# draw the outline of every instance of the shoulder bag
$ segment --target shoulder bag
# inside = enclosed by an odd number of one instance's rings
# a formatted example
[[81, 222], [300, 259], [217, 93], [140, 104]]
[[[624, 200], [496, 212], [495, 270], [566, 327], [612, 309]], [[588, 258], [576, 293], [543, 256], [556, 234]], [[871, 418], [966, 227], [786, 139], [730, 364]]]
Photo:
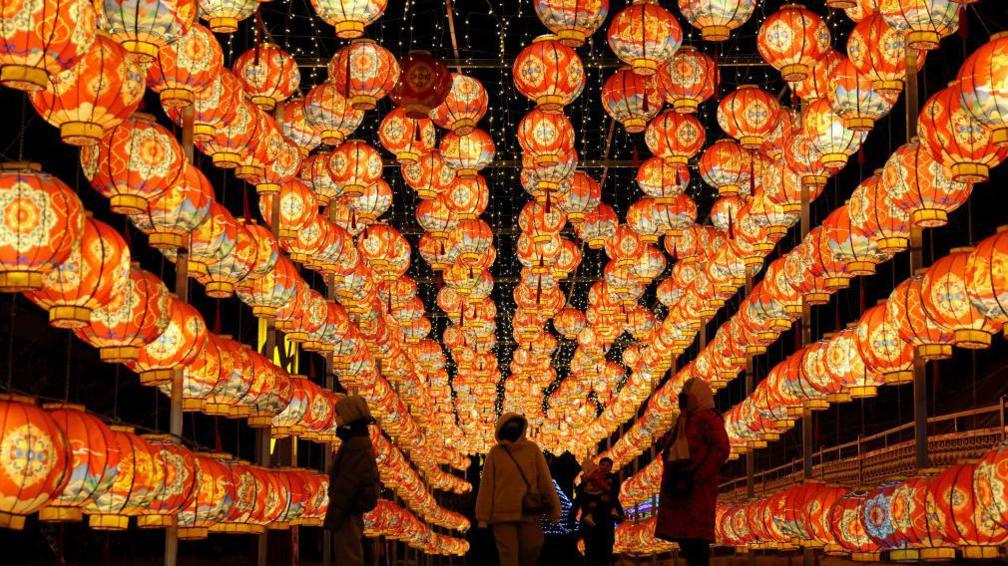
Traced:
[[503, 447], [505, 451], [513, 463], [526, 486], [526, 491], [522, 499], [522, 514], [529, 516], [539, 516], [545, 514], [549, 509], [549, 505], [546, 498], [541, 494], [534, 490], [517, 461], [511, 452], [507, 447]]

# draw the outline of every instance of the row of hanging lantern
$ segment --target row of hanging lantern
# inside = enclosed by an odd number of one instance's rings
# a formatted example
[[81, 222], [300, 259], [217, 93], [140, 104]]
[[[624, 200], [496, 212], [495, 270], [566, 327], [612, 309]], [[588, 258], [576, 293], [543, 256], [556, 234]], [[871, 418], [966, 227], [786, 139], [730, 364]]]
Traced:
[[[164, 131], [151, 134], [146, 125], [121, 123], [137, 104], [142, 93], [144, 67], [104, 34], [98, 33], [88, 53], [76, 66], [63, 72], [55, 87], [33, 94], [33, 103], [50, 122], [61, 127], [62, 138], [70, 143], [88, 145], [100, 142], [104, 131], [122, 128], [116, 141], [84, 153], [85, 169], [100, 177], [95, 186], [112, 199], [114, 210], [131, 214], [131, 219], [171, 259], [187, 233], [192, 233], [190, 268], [210, 296], [226, 296], [246, 278], [270, 279], [269, 265], [277, 244], [262, 241], [269, 233], [252, 225], [241, 226], [214, 201], [208, 183], [196, 169], [182, 163], [180, 149], [165, 140]], [[284, 128], [292, 143], [284, 143], [271, 117], [245, 102], [242, 92], [257, 104], [268, 108], [290, 95], [297, 86], [297, 73], [291, 57], [271, 44], [261, 45], [241, 56], [234, 65], [238, 78], [221, 68], [221, 50], [210, 33], [194, 23], [154, 53], [147, 65], [148, 84], [161, 93], [166, 110], [175, 120], [181, 120], [181, 107], [192, 100], [196, 114], [196, 137], [219, 166], [233, 166], [263, 194], [263, 212], [268, 220], [275, 192], [282, 202], [281, 242], [292, 257], [306, 257], [302, 234], [319, 236], [318, 231], [297, 229], [311, 223], [312, 194], [293, 179], [305, 147], [293, 145], [298, 141], [312, 142], [318, 129], [307, 123], [310, 113], [294, 105], [292, 128]], [[290, 287], [292, 269], [286, 269], [273, 289], [257, 289], [255, 283], [246, 280], [250, 302], [259, 315], [278, 314], [292, 336], [326, 351], [331, 337], [322, 335], [342, 326], [333, 302], [326, 313], [325, 301], [305, 285]], [[54, 323], [73, 324], [88, 314], [86, 308], [53, 304]], [[137, 363], [140, 373], [161, 381], [166, 374], [162, 359]], [[346, 119], [323, 101], [315, 114], [348, 130]], [[345, 237], [327, 235], [329, 248], [339, 255], [347, 253]], [[223, 411], [230, 399], [215, 399], [214, 389], [198, 389]], [[267, 390], [264, 395], [270, 408], [285, 409]], [[21, 275], [16, 268], [12, 288], [23, 278], [38, 279], [38, 274]], [[385, 414], [404, 413], [401, 401]], [[426, 466], [435, 475], [448, 475], [431, 463]], [[405, 436], [414, 447], [416, 435], [407, 427]], [[123, 155], [143, 154], [140, 160], [122, 159]], [[179, 328], [194, 324], [179, 316]], [[191, 407], [199, 407], [199, 399], [186, 400]], [[367, 362], [348, 356], [348, 364]], [[381, 198], [369, 198], [365, 204], [381, 202]], [[268, 424], [271, 414], [257, 416]], [[118, 100], [115, 111], [104, 110]], [[356, 340], [342, 341], [353, 349]], [[460, 456], [452, 462], [461, 467]], [[191, 348], [184, 357], [197, 353]], [[200, 318], [192, 311], [189, 319]], [[127, 48], [136, 46], [123, 40]]]
[[820, 482], [804, 482], [747, 502], [725, 502], [718, 505], [716, 533], [719, 544], [744, 549], [784, 549], [800, 547], [823, 548], [827, 555], [847, 556], [856, 561], [877, 561], [885, 552], [890, 560], [901, 561], [970, 559], [990, 559], [999, 557], [1000, 548], [1008, 539], [1004, 504], [1006, 446], [999, 444], [974, 461], [960, 463], [868, 489], [851, 489]]
[[[753, 87], [739, 89], [722, 100], [717, 111], [720, 125], [739, 142], [720, 140], [706, 150], [699, 163], [703, 179], [723, 193], [711, 212], [712, 223], [730, 235], [737, 267], [719, 267], [717, 258], [708, 264], [707, 276], [700, 288], [717, 287], [734, 271], [739, 285], [745, 260], [755, 266], [797, 219], [802, 186], [807, 186], [814, 199], [830, 174], [840, 169], [864, 140], [864, 126], [881, 116], [896, 99], [892, 94], [874, 106], [878, 111], [869, 117], [860, 114], [857, 121], [841, 117], [850, 86], [842, 83], [834, 61], [841, 56], [827, 51], [797, 58], [811, 74], [791, 86], [806, 103], [804, 114], [798, 117]], [[876, 69], [876, 80], [891, 91], [899, 73], [883, 74], [884, 60], [904, 61], [902, 37], [908, 32], [879, 15], [864, 14], [858, 26], [862, 31], [848, 39], [849, 60], [859, 62], [863, 68]], [[645, 419], [659, 428], [635, 427], [610, 451], [622, 462], [634, 456], [665, 430], [669, 423], [645, 411]], [[769, 27], [787, 25], [780, 22], [801, 21], [801, 29], [822, 30], [818, 16], [802, 8], [796, 13], [768, 19], [761, 28], [761, 36], [774, 36]], [[956, 159], [970, 162], [974, 134], [961, 135], [967, 149], [950, 151], [962, 155], [943, 159], [943, 164], [953, 167]], [[866, 269], [884, 257], [866, 258], [864, 250], [855, 250], [857, 241], [846, 242], [851, 254], [861, 254], [859, 268]], [[664, 296], [673, 302], [677, 297], [669, 292], [676, 284], [664, 282], [659, 288], [659, 301]], [[771, 64], [783, 66], [769, 48], [761, 52]], [[721, 288], [730, 295], [737, 286], [729, 279]], [[842, 214], [835, 214], [827, 225], [843, 225]], [[726, 359], [702, 354], [716, 367]], [[825, 280], [830, 275], [824, 268], [816, 273]], [[601, 426], [594, 429], [605, 435], [612, 429]], [[668, 387], [677, 387], [683, 379], [672, 379]], [[941, 216], [941, 212], [923, 211], [917, 214]], [[756, 152], [746, 152], [742, 145], [760, 149]], [[663, 150], [671, 144], [648, 144]], [[705, 366], [700, 372], [709, 378], [710, 371]], [[947, 129], [932, 137], [949, 136]], [[784, 114], [788, 119], [765, 120]], [[993, 160], [993, 153], [982, 153], [987, 160]], [[609, 420], [605, 424], [615, 426], [620, 420]], [[748, 320], [749, 314], [743, 309], [740, 316]], [[729, 327], [714, 342], [728, 335]], [[858, 84], [876, 84], [870, 80], [862, 80]], [[833, 284], [844, 282], [835, 276]], [[673, 395], [670, 388], [662, 397]], [[730, 254], [722, 253], [721, 262]]]
[[409, 547], [420, 550], [428, 554], [436, 554], [462, 556], [468, 551], [469, 543], [463, 539], [446, 536], [432, 530], [409, 511], [388, 500], [380, 499], [375, 509], [365, 514], [363, 533], [370, 538], [381, 537], [395, 541], [405, 542]]
[[180, 539], [206, 538], [208, 532], [239, 533], [281, 529], [294, 525], [321, 526], [328, 502], [328, 478], [316, 472], [292, 468], [268, 469], [241, 462], [226, 454], [193, 452], [168, 435], [137, 435], [130, 427], [109, 426], [77, 405], [59, 403], [38, 407], [31, 398], [6, 395], [0, 404], [4, 427], [0, 434], [4, 443], [21, 446], [0, 486], [4, 496], [0, 520], [5, 528], [22, 529], [26, 516], [38, 512], [40, 520], [55, 522], [79, 521], [87, 514], [90, 528], [102, 530], [121, 530], [127, 528], [133, 516], [140, 528], [178, 527]]

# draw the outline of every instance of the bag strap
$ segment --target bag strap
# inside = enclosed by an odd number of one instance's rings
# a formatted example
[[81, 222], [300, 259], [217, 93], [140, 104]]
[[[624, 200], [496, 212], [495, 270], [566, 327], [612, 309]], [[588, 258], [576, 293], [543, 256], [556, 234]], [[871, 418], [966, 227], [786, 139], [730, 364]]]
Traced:
[[502, 447], [513, 463], [526, 486], [527, 490], [531, 491], [531, 485], [524, 473], [521, 467], [516, 460], [511, 452], [506, 446], [502, 446]]

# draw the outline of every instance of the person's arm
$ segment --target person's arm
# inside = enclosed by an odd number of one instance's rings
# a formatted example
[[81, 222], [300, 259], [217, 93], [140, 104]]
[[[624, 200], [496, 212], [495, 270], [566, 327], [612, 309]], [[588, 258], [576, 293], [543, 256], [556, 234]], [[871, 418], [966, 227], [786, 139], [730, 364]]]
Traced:
[[495, 468], [494, 463], [496, 459], [496, 447], [492, 447], [488, 453], [485, 459], [481, 476], [479, 488], [477, 495], [475, 512], [478, 526], [485, 527], [491, 518], [492, 510], [492, 505], [494, 496]]
[[537, 457], [537, 478], [539, 493], [547, 497], [549, 504], [549, 517], [551, 521], [556, 522], [560, 520], [562, 509], [557, 491], [553, 483], [551, 474], [542, 451], [536, 447]]
[[331, 473], [328, 491], [329, 499], [326, 517], [326, 523], [335, 526], [340, 526], [349, 514], [349, 507], [350, 497], [355, 491], [356, 483], [350, 473], [349, 459], [352, 458], [352, 454], [347, 454], [348, 447], [346, 442], [340, 448], [335, 457], [336, 462]]
[[698, 476], [707, 477], [716, 477], [722, 464], [726, 461], [730, 451], [730, 444], [724, 426], [722, 418], [711, 410], [701, 415], [696, 415], [699, 417], [698, 426], [705, 450], [705, 459], [697, 465], [696, 472]]

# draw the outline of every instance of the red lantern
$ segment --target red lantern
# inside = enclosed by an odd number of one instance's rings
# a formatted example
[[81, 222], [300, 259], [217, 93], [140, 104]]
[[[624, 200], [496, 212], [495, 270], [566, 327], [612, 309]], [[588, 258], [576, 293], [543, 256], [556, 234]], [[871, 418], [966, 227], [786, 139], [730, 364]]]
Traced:
[[152, 89], [160, 94], [161, 102], [164, 107], [185, 106], [191, 105], [195, 98], [195, 93], [207, 88], [214, 79], [221, 73], [223, 62], [223, 55], [220, 47], [210, 30], [198, 24], [193, 24], [176, 42], [161, 48], [147, 70], [148, 82]]
[[[906, 43], [904, 35], [899, 31], [889, 26], [880, 14], [874, 12], [860, 21], [850, 33], [847, 43], [847, 55], [859, 74], [869, 77], [872, 82], [871, 88], [883, 94], [892, 92], [897, 94], [903, 89], [903, 80], [906, 74]], [[923, 64], [925, 54], [918, 51], [915, 65], [918, 70]]]
[[393, 89], [400, 77], [400, 67], [394, 56], [386, 49], [371, 39], [355, 39], [348, 45], [340, 49], [330, 62], [328, 67], [330, 80], [338, 87], [340, 93], [349, 100], [352, 107], [358, 110], [369, 110], [374, 108], [377, 102]]
[[210, 207], [214, 197], [213, 188], [200, 170], [190, 165], [185, 165], [183, 174], [173, 186], [160, 195], [149, 201], [147, 213], [142, 215], [142, 220], [149, 224], [148, 241], [152, 247], [174, 250], [181, 248], [189, 249], [189, 235], [202, 225], [210, 215]]
[[489, 189], [486, 181], [481, 175], [460, 178], [444, 193], [442, 197], [450, 214], [459, 220], [468, 220], [478, 218], [486, 209], [489, 202]]
[[[273, 217], [274, 209], [279, 211], [279, 218], [276, 223], [279, 229], [277, 234], [281, 240], [286, 239], [296, 238], [298, 231], [306, 226], [318, 213], [318, 204], [313, 192], [300, 180], [295, 179], [284, 183], [278, 193], [262, 195], [260, 199], [260, 211], [265, 222], [273, 225]], [[274, 206], [274, 201], [277, 197], [279, 201], [278, 206]]]
[[402, 70], [395, 85], [388, 94], [395, 104], [404, 111], [407, 117], [414, 119], [428, 119], [430, 112], [443, 103], [452, 87], [453, 80], [448, 69], [442, 62], [426, 51], [410, 51], [401, 63]]
[[179, 539], [186, 540], [205, 538], [210, 527], [227, 519], [238, 496], [231, 468], [220, 455], [198, 453], [194, 456], [196, 485], [191, 497], [186, 505], [179, 512], [177, 518]]
[[705, 150], [699, 161], [699, 168], [702, 178], [722, 195], [734, 195], [740, 193], [748, 193], [752, 166], [750, 155], [735, 142], [731, 140], [722, 139], [716, 141]]
[[237, 236], [238, 224], [225, 207], [213, 201], [210, 206], [208, 218], [191, 234], [190, 244], [189, 267], [195, 274], [203, 275], [207, 273], [209, 267], [225, 259], [235, 248]]
[[461, 136], [453, 132], [445, 135], [440, 144], [440, 152], [446, 164], [454, 169], [459, 177], [472, 177], [477, 175], [478, 171], [486, 167], [492, 162], [495, 152], [495, 146], [489, 134], [479, 129], [475, 129], [468, 134]]
[[934, 227], [944, 225], [947, 221], [948, 212], [955, 210], [967, 200], [972, 188], [970, 184], [953, 181], [947, 177], [941, 165], [916, 140], [898, 148], [886, 163], [882, 173], [882, 184], [897, 207], [909, 213], [912, 223], [922, 227]]
[[45, 276], [69, 258], [84, 231], [85, 217], [81, 203], [76, 194], [58, 179], [42, 172], [37, 164], [23, 163], [8, 163], [0, 167], [0, 198], [5, 204], [0, 229], [4, 240], [0, 247], [0, 291], [13, 292], [36, 290], [43, 286]]
[[[841, 169], [847, 162], [850, 156], [859, 150], [867, 134], [864, 129], [856, 130], [850, 128], [851, 118], [843, 119], [831, 109], [830, 104], [826, 99], [821, 98], [807, 105], [802, 120], [802, 130], [820, 157], [821, 164], [830, 169]], [[866, 117], [867, 123], [862, 123], [860, 127], [867, 124], [869, 130], [874, 121]]]
[[815, 62], [826, 53], [830, 46], [831, 40], [829, 29], [820, 16], [800, 5], [790, 4], [784, 6], [766, 18], [760, 27], [757, 39], [757, 46], [760, 54], [767, 63], [779, 70], [786, 81], [793, 82], [805, 79]]
[[353, 133], [363, 120], [364, 111], [353, 107], [351, 103], [338, 86], [331, 82], [326, 82], [313, 87], [307, 94], [305, 100], [305, 111], [307, 122], [318, 131], [323, 143], [333, 146], [339, 146], [349, 135]]
[[887, 24], [904, 35], [908, 47], [920, 50], [928, 50], [936, 48], [941, 38], [951, 35], [958, 28], [958, 19], [961, 3], [949, 0], [879, 0], [879, 11]]
[[618, 58], [633, 67], [635, 73], [645, 76], [653, 75], [662, 63], [670, 60], [682, 43], [682, 29], [673, 14], [656, 3], [641, 2], [630, 5], [614, 16], [608, 30], [608, 40], [610, 46]]
[[566, 190], [561, 192], [556, 204], [566, 213], [568, 219], [573, 225], [583, 221], [587, 213], [595, 209], [601, 200], [601, 188], [596, 180], [580, 170], [574, 173]]
[[655, 117], [648, 125], [645, 132], [645, 142], [653, 154], [669, 163], [681, 165], [686, 163], [701, 150], [706, 140], [703, 125], [693, 116], [689, 114], [681, 114], [672, 110], [668, 110]]
[[679, 6], [683, 17], [694, 27], [701, 31], [701, 37], [706, 41], [724, 41], [728, 39], [732, 30], [736, 29], [748, 21], [754, 11], [756, 3], [754, 0], [719, 0], [715, 1], [695, 0], [679, 0]]
[[1008, 88], [1005, 84], [1003, 67], [1004, 55], [1008, 50], [1008, 34], [1002, 33], [993, 34], [990, 41], [981, 47], [966, 59], [960, 69], [957, 78], [959, 84], [962, 108], [971, 114], [973, 118], [992, 129], [993, 142], [1004, 145], [1008, 142]]
[[896, 327], [901, 338], [914, 346], [916, 354], [926, 360], [944, 359], [951, 356], [951, 345], [954, 340], [954, 335], [934, 321], [924, 308], [924, 298], [922, 286], [923, 276], [918, 275], [909, 278], [895, 287], [886, 302], [887, 320]]
[[96, 37], [95, 11], [90, 2], [83, 0], [57, 0], [49, 2], [17, 2], [4, 7], [4, 18], [12, 22], [0, 32], [0, 85], [26, 91], [45, 89], [52, 79], [63, 71], [73, 68], [88, 51]]
[[534, 108], [527, 113], [519, 123], [517, 137], [523, 151], [532, 156], [536, 164], [553, 164], [559, 162], [561, 154], [574, 146], [574, 129], [569, 119], [562, 112], [547, 112], [538, 108]]
[[580, 94], [585, 85], [585, 76], [583, 64], [575, 51], [552, 36], [540, 36], [522, 50], [515, 59], [512, 73], [515, 86], [519, 93], [533, 101], [544, 110], [556, 111], [569, 104]]
[[353, 39], [361, 37], [366, 27], [378, 19], [385, 11], [387, 4], [387, 0], [312, 0], [312, 6], [319, 17], [334, 27], [336, 36], [342, 39]]
[[830, 93], [829, 82], [839, 64], [844, 60], [843, 55], [835, 50], [829, 49], [815, 61], [804, 79], [790, 83], [793, 92], [802, 100], [808, 102], [827, 97]]
[[450, 187], [456, 177], [455, 170], [447, 165], [439, 150], [434, 149], [421, 155], [415, 162], [403, 163], [401, 170], [403, 178], [407, 185], [415, 191], [421, 199], [432, 199], [441, 194]]
[[433, 124], [429, 118], [423, 117], [418, 119], [410, 118], [402, 108], [395, 108], [384, 116], [379, 127], [379, 138], [384, 147], [395, 155], [396, 159], [402, 163], [415, 162], [423, 155], [433, 150], [436, 143], [436, 132]]
[[288, 101], [284, 108], [284, 118], [281, 125], [283, 136], [289, 141], [296, 145], [302, 158], [308, 158], [308, 154], [322, 143], [321, 132], [308, 119], [306, 109], [306, 99], [298, 98]]
[[875, 122], [886, 114], [895, 103], [899, 95], [899, 91], [883, 91], [875, 89], [872, 77], [860, 71], [850, 59], [843, 58], [834, 70], [829, 80], [828, 98], [833, 109], [842, 120], [845, 127], [858, 131], [869, 131]]
[[75, 331], [82, 340], [99, 349], [101, 360], [108, 362], [126, 362], [137, 358], [140, 348], [156, 339], [168, 325], [171, 306], [168, 301], [168, 292], [163, 283], [151, 274], [135, 267], [131, 270], [128, 283], [116, 288], [109, 304], [92, 312], [90, 325]]
[[89, 515], [89, 527], [96, 530], [125, 530], [129, 523], [129, 517], [142, 514], [158, 496], [164, 480], [164, 463], [155, 449], [142, 438], [134, 433], [132, 427], [116, 426], [110, 427], [120, 454], [120, 462], [114, 482], [107, 491], [91, 500], [85, 506], [83, 511]]
[[701, 103], [713, 96], [718, 84], [719, 75], [713, 60], [692, 46], [683, 46], [676, 53], [671, 60], [661, 65], [657, 73], [657, 82], [665, 101], [673, 106], [677, 112], [694, 113]]
[[486, 112], [488, 105], [488, 97], [485, 89], [479, 81], [466, 75], [458, 73], [453, 73], [451, 87], [447, 96], [442, 103], [430, 111], [430, 118], [439, 126], [461, 135], [469, 134]]
[[736, 90], [723, 97], [718, 106], [717, 115], [718, 124], [725, 133], [739, 141], [743, 148], [752, 150], [760, 147], [778, 124], [781, 108], [776, 98], [755, 85], [742, 85]]
[[140, 528], [160, 528], [175, 525], [175, 516], [193, 498], [198, 479], [196, 473], [193, 453], [179, 444], [174, 436], [163, 434], [148, 434], [142, 436], [157, 454], [164, 467], [164, 471], [160, 485], [156, 489], [157, 495], [136, 522]]
[[212, 32], [229, 34], [237, 31], [239, 21], [244, 20], [253, 14], [258, 9], [258, 3], [253, 0], [210, 0], [198, 3], [199, 18], [207, 22]]
[[947, 168], [953, 181], [972, 183], [987, 181], [989, 169], [1001, 163], [1008, 155], [1008, 146], [999, 146], [994, 142], [993, 133], [986, 125], [975, 120], [969, 112], [960, 105], [960, 90], [954, 85], [940, 91], [930, 98], [921, 109], [918, 130], [925, 146], [930, 154]]
[[271, 271], [252, 280], [248, 287], [240, 286], [237, 290], [240, 299], [253, 308], [253, 314], [258, 317], [268, 318], [275, 318], [276, 310], [292, 299], [295, 291], [295, 284], [300, 281], [296, 268], [286, 257], [281, 256], [277, 258], [275, 266]]
[[207, 332], [205, 322], [197, 310], [172, 296], [170, 309], [171, 315], [167, 326], [158, 337], [140, 349], [137, 359], [129, 363], [129, 367], [140, 375], [140, 382], [145, 385], [157, 385], [170, 381], [172, 377], [172, 370], [181, 368], [191, 363], [202, 354], [206, 342]]
[[358, 140], [347, 140], [331, 153], [327, 163], [332, 180], [343, 188], [343, 194], [348, 197], [356, 197], [361, 195], [366, 187], [374, 183], [380, 178], [382, 171], [382, 165], [380, 153], [365, 142]]
[[603, 105], [607, 113], [615, 120], [621, 123], [629, 133], [636, 133], [644, 131], [647, 123], [661, 110], [662, 100], [657, 88], [653, 79], [638, 74], [629, 69], [619, 69], [606, 82], [603, 86], [601, 96]]
[[274, 43], [259, 44], [237, 57], [233, 64], [233, 72], [241, 82], [246, 94], [253, 103], [267, 110], [273, 109], [276, 104], [285, 100], [297, 91], [300, 80], [300, 73], [293, 57]]
[[[218, 129], [228, 123], [235, 117], [237, 106], [244, 101], [241, 95], [242, 89], [241, 84], [226, 67], [219, 74], [212, 78], [208, 86], [194, 94], [195, 98], [193, 102], [194, 115], [193, 122], [193, 135], [195, 140], [203, 142], [210, 140], [214, 137]], [[181, 107], [169, 107], [165, 110], [175, 123], [181, 125], [183, 121], [183, 111]]]
[[105, 131], [119, 124], [132, 113], [140, 103], [144, 90], [142, 71], [135, 59], [128, 57], [119, 45], [103, 35], [99, 35], [82, 59], [74, 66], [52, 77], [46, 88], [30, 92], [30, 99], [37, 112], [49, 123], [60, 128], [61, 139], [66, 143], [74, 145], [93, 145], [99, 143]]
[[142, 7], [119, 1], [113, 1], [95, 5], [98, 27], [108, 33], [128, 51], [137, 55], [145, 62], [152, 60], [157, 54], [158, 50], [177, 41], [195, 21], [197, 10], [197, 2], [193, 0], [158, 0], [153, 3]]
[[592, 35], [603, 23], [608, 12], [609, 0], [590, 0], [586, 1], [578, 0], [535, 0], [534, 5], [535, 11], [541, 22], [555, 34], [563, 44], [573, 48], [580, 47], [588, 37]]
[[966, 288], [970, 301], [975, 309], [995, 324], [1003, 324], [1008, 322], [1008, 302], [1003, 293], [1008, 287], [1006, 280], [1008, 272], [1003, 266], [1008, 265], [1008, 232], [1002, 227], [996, 234], [980, 242], [969, 255], [966, 267]]
[[991, 336], [1000, 329], [995, 323], [984, 316], [973, 305], [967, 292], [967, 267], [972, 248], [954, 248], [949, 254], [938, 260], [928, 268], [922, 281], [923, 306], [928, 316], [937, 324], [953, 333], [955, 344], [961, 348], [975, 349], [986, 348], [991, 344]]

